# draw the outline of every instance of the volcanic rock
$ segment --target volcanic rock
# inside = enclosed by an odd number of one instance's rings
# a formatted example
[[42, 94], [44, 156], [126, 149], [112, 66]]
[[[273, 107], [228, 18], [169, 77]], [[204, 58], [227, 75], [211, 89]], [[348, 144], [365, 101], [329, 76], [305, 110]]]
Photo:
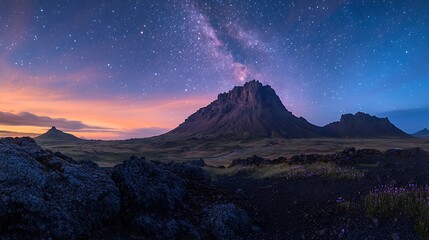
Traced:
[[74, 162], [59, 158], [51, 152], [42, 150], [31, 138], [24, 138], [16, 139], [8, 138], [0, 140], [0, 236], [21, 236], [20, 239], [42, 238], [75, 239], [89, 236], [96, 229], [103, 227], [103, 222], [113, 220], [120, 211], [120, 197], [118, 188], [109, 176], [102, 170], [90, 164]]
[[245, 211], [232, 202], [227, 194], [210, 180], [209, 174], [199, 167], [185, 164], [150, 162], [142, 158], [133, 157], [116, 166], [112, 169], [102, 169], [90, 161], [78, 162], [61, 154], [41, 149], [32, 138], [0, 138], [0, 239], [103, 239], [107, 237], [117, 239], [253, 239], [251, 220]]
[[[200, 168], [184, 164], [153, 162], [134, 157], [115, 167], [112, 172], [112, 177], [119, 187], [121, 194], [121, 217], [126, 225], [130, 226], [129, 231], [143, 237], [162, 239], [172, 238], [177, 239], [241, 239], [252, 235], [252, 225], [247, 213], [228, 200], [211, 181], [209, 174]], [[231, 210], [231, 212], [221, 212], [226, 210]]]

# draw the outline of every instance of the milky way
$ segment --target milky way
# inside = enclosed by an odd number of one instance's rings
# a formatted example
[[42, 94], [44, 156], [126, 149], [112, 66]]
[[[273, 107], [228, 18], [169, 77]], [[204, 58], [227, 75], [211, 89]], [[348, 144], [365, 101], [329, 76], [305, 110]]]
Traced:
[[[36, 115], [82, 121], [86, 125], [118, 131], [132, 131], [138, 128], [168, 130], [180, 123], [191, 113], [214, 99], [216, 95], [248, 80], [257, 79], [272, 86], [290, 111], [320, 126], [336, 120], [344, 113], [362, 111], [382, 116], [388, 116], [400, 127], [407, 131], [415, 131], [429, 126], [429, 38], [429, 0], [400, 1], [348, 1], [342, 0], [259, 1], [253, 0], [241, 1], [213, 0], [208, 1], [186, 0], [156, 1], [79, 1], [33, 1], [2, 1], [0, 11], [0, 83], [4, 94], [16, 92], [28, 100], [25, 104], [14, 106], [2, 98], [0, 112], [19, 114], [26, 111]], [[76, 117], [61, 111], [62, 106], [75, 104], [96, 108], [99, 112], [77, 113]], [[136, 118], [134, 122], [121, 122], [119, 116], [108, 115], [107, 105], [113, 105], [111, 112], [117, 111]], [[45, 97], [57, 107], [46, 108], [38, 101]], [[144, 120], [139, 127], [137, 117]], [[33, 102], [37, 108], [27, 106]]]

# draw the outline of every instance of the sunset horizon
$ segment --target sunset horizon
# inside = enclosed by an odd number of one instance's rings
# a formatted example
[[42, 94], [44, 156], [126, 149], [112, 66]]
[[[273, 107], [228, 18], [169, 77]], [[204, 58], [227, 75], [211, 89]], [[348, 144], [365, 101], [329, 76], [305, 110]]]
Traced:
[[[0, 123], [1, 136], [8, 136], [16, 132], [34, 135], [43, 133], [53, 124], [78, 136], [90, 139], [124, 139], [157, 135], [175, 128], [191, 114], [216, 99], [217, 95], [254, 78], [274, 88], [287, 109], [321, 127], [339, 119], [342, 114], [364, 112], [381, 117], [386, 117], [406, 132], [413, 133], [429, 126], [429, 105], [426, 99], [426, 91], [429, 86], [427, 52], [429, 45], [425, 23], [428, 17], [423, 8], [416, 8], [416, 3], [360, 3], [329, 1], [320, 4], [309, 1], [267, 4], [238, 2], [227, 4], [183, 0], [172, 3], [151, 1], [138, 3], [120, 2], [93, 3], [85, 1], [54, 3], [8, 1], [1, 9], [0, 76], [0, 114], [10, 119]], [[43, 118], [48, 121], [32, 123], [21, 119], [29, 115], [36, 119]], [[369, 13], [362, 12], [370, 5], [374, 8]]]
[[[157, 102], [148, 109], [145, 102], [138, 110], [134, 105], [131, 109], [126, 102], [123, 108], [116, 106], [115, 114], [119, 112], [123, 115], [133, 115], [134, 119], [122, 120], [114, 116], [108, 116], [109, 110], [101, 111], [97, 114], [90, 110], [88, 112], [82, 111], [88, 114], [80, 119], [91, 119], [86, 121], [76, 120], [72, 118], [56, 117], [50, 117], [56, 115], [36, 115], [27, 111], [19, 112], [0, 112], [0, 137], [24, 137], [22, 136], [36, 137], [54, 127], [83, 139], [92, 140], [123, 140], [135, 138], [143, 138], [157, 136], [161, 135], [175, 128], [185, 121], [188, 116], [199, 109], [207, 105], [217, 98], [211, 99], [195, 99], [194, 101], [186, 100], [176, 100], [177, 103], [170, 106], [166, 103], [161, 103]], [[152, 122], [149, 118], [147, 128], [142, 125], [140, 119], [144, 119], [148, 115], [155, 116], [154, 119], [170, 119], [165, 125], [159, 125], [159, 121], [151, 126]], [[70, 117], [78, 115], [73, 112], [82, 110], [78, 107], [72, 108]], [[415, 127], [416, 131], [405, 131], [409, 134], [412, 134], [424, 128]], [[97, 103], [92, 101], [85, 103], [85, 106], [90, 106]], [[317, 126], [322, 127], [332, 122], [326, 122], [322, 124], [314, 124]], [[172, 112], [176, 112], [179, 108], [184, 108], [179, 113], [168, 115]], [[338, 121], [343, 114], [332, 120], [333, 122]], [[159, 115], [154, 114], [155, 108], [161, 108], [157, 112]], [[297, 115], [311, 120], [311, 117]], [[354, 114], [357, 112], [346, 112], [345, 114]], [[374, 115], [384, 117], [387, 115], [379, 114]], [[112, 109], [112, 105], [107, 105], [107, 108]], [[113, 119], [107, 123], [106, 119]], [[100, 122], [94, 119], [102, 119]], [[133, 128], [126, 128], [131, 126], [136, 126]], [[101, 109], [98, 105], [98, 111]], [[167, 116], [163, 115], [167, 113]]]

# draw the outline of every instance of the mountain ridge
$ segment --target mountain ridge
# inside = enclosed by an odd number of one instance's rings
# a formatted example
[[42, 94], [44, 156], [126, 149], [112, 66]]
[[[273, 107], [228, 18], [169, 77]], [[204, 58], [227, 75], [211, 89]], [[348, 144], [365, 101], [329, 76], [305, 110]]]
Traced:
[[389, 137], [411, 137], [398, 128], [386, 118], [380, 118], [365, 113], [359, 112], [355, 114], [346, 114], [342, 115], [340, 121], [334, 122], [321, 127], [312, 124], [302, 117], [298, 117], [292, 114], [283, 104], [273, 88], [256, 80], [247, 82], [242, 86], [237, 86], [228, 92], [219, 94], [216, 100], [192, 114], [182, 123], [174, 129], [160, 136], [171, 138], [187, 139], [196, 138], [205, 139], [228, 138], [238, 138], [242, 139], [253, 138], [271, 138], [280, 137], [288, 139], [301, 138], [314, 138], [321, 137], [336, 138]]

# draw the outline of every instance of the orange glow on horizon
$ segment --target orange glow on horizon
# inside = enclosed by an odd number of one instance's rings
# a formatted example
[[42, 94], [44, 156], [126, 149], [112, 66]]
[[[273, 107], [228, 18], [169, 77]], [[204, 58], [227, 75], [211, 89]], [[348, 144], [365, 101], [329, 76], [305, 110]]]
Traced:
[[[105, 131], [85, 131], [85, 129], [71, 130], [69, 132], [79, 137], [90, 139], [121, 139], [139, 136], [132, 133], [137, 129], [150, 128], [173, 129], [186, 119], [193, 112], [211, 102], [207, 96], [200, 96], [173, 98], [162, 96], [155, 98], [143, 100], [130, 96], [123, 97], [119, 96], [113, 96], [91, 99], [86, 96], [82, 96], [74, 89], [75, 85], [82, 86], [91, 83], [90, 79], [98, 75], [94, 72], [87, 70], [78, 71], [61, 77], [65, 88], [51, 88], [50, 83], [58, 80], [58, 76], [35, 76], [7, 64], [0, 59], [0, 112], [17, 114], [21, 112], [28, 112], [40, 116], [47, 116], [51, 118], [64, 118], [68, 120], [80, 121], [84, 124], [109, 129]], [[51, 127], [0, 125], [0, 130], [14, 132], [42, 134]]]
[[[190, 99], [161, 100], [157, 99], [137, 102], [132, 104], [115, 100], [85, 100], [81, 99], [69, 100], [42, 98], [35, 97], [34, 99], [25, 93], [17, 94], [0, 88], [0, 94], [2, 97], [0, 101], [0, 106], [9, 106], [6, 108], [1, 108], [0, 111], [13, 113], [28, 112], [41, 116], [48, 116], [52, 118], [63, 118], [70, 120], [82, 121], [84, 124], [111, 129], [113, 131], [86, 132], [83, 130], [78, 132], [74, 131], [69, 132], [77, 136], [92, 139], [117, 139], [128, 138], [123, 133], [132, 133], [133, 129], [150, 128], [154, 127], [165, 129], [172, 129], [185, 120], [188, 115], [210, 102], [208, 99], [197, 97]], [[26, 126], [12, 126], [0, 125], [0, 130], [5, 130], [9, 131], [41, 134], [50, 128], [48, 127]]]

